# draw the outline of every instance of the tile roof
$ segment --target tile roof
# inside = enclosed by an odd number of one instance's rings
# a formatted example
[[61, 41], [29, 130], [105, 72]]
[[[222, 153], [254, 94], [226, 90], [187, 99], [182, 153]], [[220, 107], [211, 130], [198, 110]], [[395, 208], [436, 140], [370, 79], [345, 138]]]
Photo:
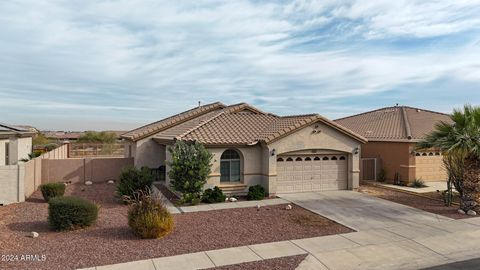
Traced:
[[452, 122], [449, 115], [422, 109], [405, 106], [396, 106], [394, 107], [388, 107], [351, 116], [335, 120], [335, 122], [357, 133], [371, 141], [393, 141], [406, 142], [410, 141], [414, 142], [423, 139], [425, 135], [434, 130], [435, 125], [441, 121], [449, 123]]
[[241, 103], [228, 106], [218, 102], [193, 109], [159, 121], [126, 133], [121, 137], [135, 141], [152, 135], [156, 141], [171, 141], [175, 140], [194, 141], [198, 141], [205, 144], [216, 145], [234, 144], [239, 145], [252, 145], [261, 141], [269, 143], [313, 122], [320, 121], [362, 142], [366, 142], [366, 139], [335, 123], [321, 116], [316, 114], [289, 116], [280, 117], [274, 114], [264, 112], [246, 103]]
[[226, 107], [225, 105], [219, 102], [208, 104], [194, 108], [161, 120], [141, 127], [128, 132], [120, 137], [131, 140], [136, 141], [155, 134], [166, 129], [193, 119], [209, 112], [218, 111]]
[[4, 123], [0, 123], [0, 135], [2, 138], [12, 136], [29, 137], [35, 135], [35, 132], [29, 130], [22, 127], [10, 125]]

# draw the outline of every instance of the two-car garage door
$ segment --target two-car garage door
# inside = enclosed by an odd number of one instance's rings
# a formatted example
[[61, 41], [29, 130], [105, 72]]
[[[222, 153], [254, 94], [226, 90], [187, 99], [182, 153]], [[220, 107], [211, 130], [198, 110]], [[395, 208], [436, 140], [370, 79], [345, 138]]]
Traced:
[[346, 156], [342, 155], [312, 155], [310, 156], [278, 156], [277, 161], [277, 193], [303, 192], [314, 191], [341, 190], [348, 188], [348, 164]]

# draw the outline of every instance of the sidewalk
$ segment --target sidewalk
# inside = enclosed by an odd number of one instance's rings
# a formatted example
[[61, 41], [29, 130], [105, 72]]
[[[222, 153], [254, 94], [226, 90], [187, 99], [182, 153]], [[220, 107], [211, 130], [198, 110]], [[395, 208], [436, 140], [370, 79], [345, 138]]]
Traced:
[[309, 254], [297, 269], [416, 269], [460, 261], [480, 256], [480, 217], [461, 220], [440, 220], [436, 222], [427, 222], [420, 224], [403, 224], [390, 227], [344, 234], [253, 245], [201, 252], [105, 266], [101, 266], [85, 269], [96, 270], [121, 270], [132, 269], [145, 270], [149, 269], [154, 270], [168, 269], [172, 270], [189, 269], [200, 269], [295, 255]]

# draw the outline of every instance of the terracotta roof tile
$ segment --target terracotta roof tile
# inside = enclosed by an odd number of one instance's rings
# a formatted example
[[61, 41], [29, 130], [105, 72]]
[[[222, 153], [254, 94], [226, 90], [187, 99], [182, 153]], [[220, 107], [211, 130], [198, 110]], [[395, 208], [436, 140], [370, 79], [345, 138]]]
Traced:
[[404, 106], [394, 106], [380, 109], [348, 117], [335, 120], [335, 122], [365, 137], [370, 141], [417, 141], [423, 138], [434, 129], [435, 124], [441, 121], [447, 122], [451, 122], [450, 116], [446, 114], [415, 108]]
[[207, 144], [237, 144], [248, 145], [255, 144], [260, 141], [268, 143], [282, 137], [291, 132], [315, 121], [321, 121], [344, 133], [348, 134], [363, 142], [367, 141], [364, 138], [331, 121], [316, 114], [288, 116], [280, 117], [270, 113], [266, 113], [246, 103], [242, 103], [226, 106], [218, 102], [193, 109], [189, 111], [173, 116], [126, 133], [122, 137], [135, 141], [155, 134], [154, 139], [173, 141], [173, 139], [191, 141], [197, 141]]

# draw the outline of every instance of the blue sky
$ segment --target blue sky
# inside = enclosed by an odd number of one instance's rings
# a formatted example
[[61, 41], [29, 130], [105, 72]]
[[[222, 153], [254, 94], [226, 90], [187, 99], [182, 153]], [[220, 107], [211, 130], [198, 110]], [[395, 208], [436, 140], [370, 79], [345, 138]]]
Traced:
[[336, 118], [398, 103], [446, 112], [465, 103], [480, 104], [480, 1], [376, 1], [331, 1], [327, 0], [259, 1], [203, 1], [41, 1], [13, 0], [0, 3], [0, 122], [34, 125], [42, 129], [70, 130], [99, 129], [127, 130], [193, 107], [200, 101], [204, 104], [216, 101], [227, 103], [247, 102], [278, 114], [319, 113], [330, 118]]

